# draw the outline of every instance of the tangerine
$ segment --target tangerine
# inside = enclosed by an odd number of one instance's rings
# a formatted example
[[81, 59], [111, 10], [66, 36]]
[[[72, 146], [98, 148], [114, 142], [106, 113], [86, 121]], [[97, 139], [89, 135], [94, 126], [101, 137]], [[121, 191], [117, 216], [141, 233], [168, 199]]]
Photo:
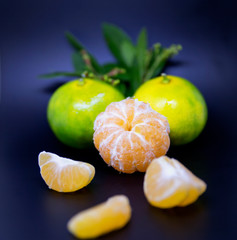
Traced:
[[170, 144], [169, 133], [169, 125], [167, 119], [162, 115], [152, 109], [149, 104], [143, 102], [136, 99], [128, 98], [119, 102], [114, 102], [107, 106], [106, 110], [98, 115], [94, 123], [94, 128], [95, 132], [93, 137], [95, 146], [99, 151], [101, 156], [107, 164], [121, 172], [128, 173], [132, 173], [136, 171], [145, 172], [150, 162], [155, 158], [164, 155], [168, 150]]
[[150, 80], [141, 85], [135, 92], [134, 97], [141, 101], [149, 103], [154, 110], [157, 111], [163, 115], [168, 119], [170, 127], [170, 134], [171, 144], [176, 145], [180, 145], [188, 143], [192, 141], [197, 138], [204, 128], [206, 124], [208, 112], [206, 103], [204, 98], [201, 93], [192, 83], [185, 79], [180, 77], [168, 75], [163, 74], [163, 75]]
[[60, 141], [69, 146], [81, 149], [93, 146], [93, 124], [96, 117], [99, 113], [105, 110], [106, 106], [112, 102], [124, 99], [124, 96], [117, 89], [102, 81], [88, 78], [84, 78], [67, 82], [61, 86], [54, 92], [49, 101], [47, 111], [47, 116], [49, 124], [54, 134]]

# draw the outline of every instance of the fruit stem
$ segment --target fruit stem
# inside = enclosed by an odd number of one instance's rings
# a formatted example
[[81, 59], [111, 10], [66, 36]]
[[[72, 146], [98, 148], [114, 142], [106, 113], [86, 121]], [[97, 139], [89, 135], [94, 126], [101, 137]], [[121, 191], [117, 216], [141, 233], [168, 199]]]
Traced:
[[89, 55], [85, 49], [82, 49], [81, 52], [82, 57], [84, 62], [88, 68], [89, 69], [93, 72], [95, 72], [95, 70], [92, 65], [90, 56]]
[[121, 68], [116, 67], [114, 68], [109, 72], [106, 74], [110, 77], [116, 76], [116, 75], [125, 73], [125, 70]]
[[78, 79], [78, 83], [80, 86], [84, 85], [85, 81], [84, 82], [84, 77]]
[[165, 83], [166, 84], [170, 82], [171, 81], [164, 72], [163, 74], [162, 72], [161, 76], [164, 77], [162, 79], [162, 83]]

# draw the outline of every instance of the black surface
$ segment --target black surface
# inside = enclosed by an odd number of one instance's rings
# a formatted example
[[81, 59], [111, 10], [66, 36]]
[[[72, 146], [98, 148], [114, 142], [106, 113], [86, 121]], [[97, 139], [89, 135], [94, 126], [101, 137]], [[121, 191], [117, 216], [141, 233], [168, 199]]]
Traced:
[[[122, 230], [106, 235], [100, 239], [190, 239], [194, 240], [219, 239], [236, 239], [237, 198], [236, 187], [237, 156], [236, 151], [236, 111], [237, 107], [236, 94], [237, 27], [234, 1], [173, 1], [169, 0], [161, 1], [148, 0], [144, 1], [66, 1], [59, 0], [55, 1], [1, 1], [0, 15], [1, 69], [1, 140], [0, 185], [1, 189], [0, 206], [0, 239], [6, 240], [25, 239], [75, 239], [66, 231], [66, 224], [69, 218], [79, 211], [105, 200], [115, 194], [125, 194], [129, 197], [133, 210], [131, 222]], [[111, 59], [101, 34], [101, 23], [107, 21], [123, 27], [134, 39], [141, 27], [145, 26], [148, 31], [150, 44], [158, 41], [167, 46], [173, 43], [183, 44], [183, 50], [166, 69], [166, 73], [181, 76], [188, 79], [200, 89], [207, 102], [209, 113], [208, 123], [200, 137], [193, 142], [184, 146], [170, 148], [168, 156], [177, 158], [208, 184], [207, 192], [195, 203], [189, 207], [164, 210], [153, 208], [146, 202], [142, 188], [144, 175], [140, 172], [130, 175], [120, 174], [103, 163], [96, 150], [90, 151], [75, 150], [65, 146], [56, 140], [48, 125], [46, 118], [47, 103], [54, 89], [65, 81], [61, 79], [49, 80], [38, 79], [37, 75], [56, 70], [71, 70], [70, 56], [71, 51], [63, 35], [66, 30], [73, 32], [102, 63]], [[90, 185], [78, 192], [67, 194], [59, 193], [49, 190], [41, 178], [37, 161], [38, 153], [43, 150], [54, 152], [60, 155], [92, 163], [96, 168], [96, 176]]]

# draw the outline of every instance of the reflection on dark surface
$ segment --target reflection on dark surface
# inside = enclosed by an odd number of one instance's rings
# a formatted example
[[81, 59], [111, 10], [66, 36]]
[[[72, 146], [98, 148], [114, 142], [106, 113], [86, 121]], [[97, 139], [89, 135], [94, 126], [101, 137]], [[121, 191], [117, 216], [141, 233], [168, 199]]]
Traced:
[[[163, 236], [168, 239], [187, 239], [191, 236], [191, 239], [205, 239], [206, 235], [206, 230], [209, 226], [209, 218], [205, 206], [201, 205], [200, 200], [199, 203], [195, 203], [189, 206], [185, 207], [178, 207], [170, 209], [160, 209], [150, 206], [148, 210], [153, 220], [157, 223]], [[192, 233], [196, 233], [196, 235]]]

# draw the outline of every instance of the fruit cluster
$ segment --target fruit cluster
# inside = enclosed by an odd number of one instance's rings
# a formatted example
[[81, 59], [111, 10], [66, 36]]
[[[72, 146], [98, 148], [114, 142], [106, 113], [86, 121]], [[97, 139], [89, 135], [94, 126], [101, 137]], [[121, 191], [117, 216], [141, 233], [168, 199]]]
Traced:
[[73, 65], [75, 70], [72, 72], [56, 72], [49, 74], [41, 75], [48, 78], [64, 76], [69, 77], [77, 77], [78, 79], [65, 84], [55, 91], [49, 102], [47, 114], [49, 123], [52, 130], [59, 140], [67, 145], [81, 149], [92, 145], [93, 123], [97, 115], [101, 112], [105, 110], [106, 106], [112, 102], [119, 101], [127, 97], [133, 97], [150, 104], [153, 109], [168, 118], [170, 126], [170, 134], [171, 144], [179, 145], [188, 143], [192, 141], [202, 132], [207, 120], [207, 109], [205, 101], [202, 95], [196, 87], [188, 81], [182, 78], [173, 76], [159, 75], [167, 64], [169, 59], [178, 54], [182, 47], [174, 44], [167, 48], [163, 47], [160, 43], [156, 43], [150, 48], [148, 48], [148, 37], [145, 29], [142, 29], [137, 39], [137, 43], [134, 45], [130, 38], [122, 29], [110, 24], [104, 24], [102, 29], [104, 37], [108, 47], [116, 61], [101, 65], [72, 34], [67, 33], [66, 38], [74, 51], [72, 55]]
[[[165, 156], [171, 144], [179, 145], [189, 143], [199, 136], [207, 122], [207, 107], [203, 96], [193, 84], [182, 78], [163, 74], [158, 77], [168, 60], [182, 49], [180, 45], [172, 45], [168, 48], [164, 48], [158, 43], [154, 44], [152, 48], [147, 49], [147, 36], [145, 28], [141, 31], [135, 45], [121, 29], [109, 24], [103, 24], [103, 33], [109, 49], [116, 59], [115, 63], [100, 65], [96, 60], [80, 43], [73, 35], [67, 32], [66, 38], [75, 51], [72, 56], [75, 72], [58, 72], [44, 75], [44, 77], [72, 76], [79, 78], [63, 85], [54, 92], [48, 104], [47, 115], [50, 127], [58, 139], [66, 145], [81, 149], [94, 145], [105, 162], [120, 172], [131, 173], [136, 171], [145, 172], [143, 190], [147, 201], [153, 206], [161, 208], [183, 207], [195, 202], [206, 189], [206, 183], [198, 178], [177, 160]], [[131, 218], [131, 208], [128, 198], [123, 195], [117, 195], [98, 205], [79, 213], [68, 221], [68, 230], [75, 236], [81, 238], [94, 238], [125, 226]], [[91, 164], [64, 158], [50, 152], [40, 152], [38, 159], [42, 177], [49, 188], [59, 192], [70, 192], [78, 190], [88, 185], [94, 177], [95, 169]]]
[[[100, 113], [97, 117], [94, 124], [94, 143], [106, 163], [121, 172], [128, 173], [132, 173], [137, 170], [145, 173], [143, 189], [145, 196], [150, 204], [156, 207], [163, 208], [169, 208], [177, 206], [186, 206], [194, 202], [206, 189], [206, 185], [202, 180], [197, 177], [178, 161], [165, 156], [170, 144], [169, 133], [169, 125], [166, 118], [152, 109], [149, 104], [133, 99], [129, 98], [121, 101], [112, 103], [106, 108], [105, 112]], [[109, 232], [124, 227], [131, 217], [131, 207], [126, 196], [121, 195], [113, 197], [101, 204], [79, 213], [72, 218], [68, 223], [68, 230], [74, 235], [80, 238], [94, 238]], [[39, 155], [39, 164], [41, 171], [41, 175], [48, 187], [60, 192], [70, 192], [78, 190], [88, 185], [92, 180], [95, 174], [95, 169], [91, 164], [60, 157], [54, 153], [41, 152]]]

